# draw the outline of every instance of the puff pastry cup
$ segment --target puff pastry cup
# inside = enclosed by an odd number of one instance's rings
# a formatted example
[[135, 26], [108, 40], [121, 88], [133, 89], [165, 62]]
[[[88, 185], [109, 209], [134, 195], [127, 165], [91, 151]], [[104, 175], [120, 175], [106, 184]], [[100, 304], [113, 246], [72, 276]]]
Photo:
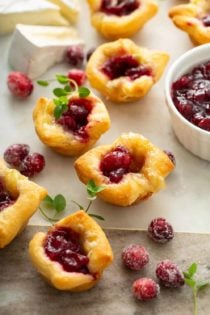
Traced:
[[[36, 233], [29, 245], [29, 253], [33, 263], [36, 268], [50, 284], [60, 290], [69, 290], [75, 292], [88, 290], [96, 284], [101, 277], [104, 270], [113, 260], [113, 255], [111, 247], [105, 234], [99, 225], [86, 213], [82, 210], [81, 210], [59, 221], [49, 230], [47, 234], [42, 232]], [[66, 271], [59, 262], [51, 260], [46, 253], [44, 246], [48, 234], [61, 228], [70, 229], [80, 237], [80, 242], [89, 261], [87, 266], [88, 270], [88, 273]]]
[[[47, 195], [47, 191], [42, 187], [32, 182], [26, 177], [22, 175], [16, 170], [7, 168], [3, 160], [0, 158], [0, 182], [1, 186], [0, 197], [0, 240], [0, 248], [2, 248], [9, 244], [24, 228], [30, 218], [35, 212], [43, 198]], [[2, 207], [2, 204], [7, 201], [8, 200], [6, 207]]]
[[[147, 198], [156, 192], [165, 187], [165, 183], [164, 178], [173, 170], [174, 165], [167, 155], [161, 150], [155, 146], [148, 140], [141, 135], [131, 132], [123, 134], [118, 138], [114, 142], [112, 145], [108, 145], [100, 146], [89, 151], [80, 157], [75, 162], [75, 169], [80, 180], [85, 184], [91, 179], [93, 179], [97, 185], [104, 185], [105, 189], [98, 194], [103, 200], [112, 204], [122, 206], [128, 206], [139, 201]], [[113, 156], [110, 157], [110, 152], [114, 154], [118, 160], [113, 160]]]
[[172, 20], [175, 25], [182, 30], [188, 33], [192, 41], [195, 45], [199, 45], [204, 44], [210, 42], [210, 4], [208, 0], [192, 0], [187, 4], [178, 5], [171, 8], [169, 12], [169, 16]]
[[[38, 136], [42, 142], [56, 151], [64, 155], [73, 156], [79, 155], [90, 148], [100, 137], [100, 136], [110, 128], [110, 120], [109, 115], [103, 102], [91, 92], [89, 96], [81, 99], [76, 91], [70, 95], [69, 104], [76, 104], [78, 112], [83, 106], [84, 101], [86, 106], [92, 107], [84, 110], [88, 113], [86, 119], [85, 117], [86, 122], [74, 132], [70, 129], [66, 129], [64, 124], [58, 124], [54, 116], [55, 105], [53, 100], [43, 97], [39, 99], [33, 111], [33, 117], [35, 129]], [[65, 113], [60, 117], [66, 119]], [[75, 129], [75, 122], [73, 122]]]
[[[91, 22], [94, 27], [104, 36], [109, 39], [116, 39], [124, 37], [129, 37], [136, 33], [139, 29], [143, 27], [145, 23], [153, 17], [157, 13], [158, 9], [157, 3], [153, 0], [133, 0], [132, 3], [127, 0], [122, 1], [104, 0], [88, 0], [91, 16]], [[108, 9], [111, 7], [111, 10]]]
[[144, 96], [160, 78], [169, 59], [169, 57], [167, 53], [161, 51], [151, 50], [138, 46], [132, 41], [128, 39], [120, 39], [113, 42], [103, 44], [97, 48], [90, 58], [87, 65], [86, 72], [91, 85], [109, 99], [116, 102], [127, 102], [136, 100]]

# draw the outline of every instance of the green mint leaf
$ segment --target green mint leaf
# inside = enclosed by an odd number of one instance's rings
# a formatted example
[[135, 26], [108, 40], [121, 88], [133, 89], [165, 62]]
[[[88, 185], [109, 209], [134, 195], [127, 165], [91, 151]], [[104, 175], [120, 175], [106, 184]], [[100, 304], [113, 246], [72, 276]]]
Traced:
[[64, 88], [66, 92], [71, 92], [72, 89], [71, 89], [70, 85], [66, 85]]
[[57, 119], [59, 119], [62, 114], [67, 108], [67, 106], [65, 105], [59, 105], [55, 107], [54, 112], [54, 117]]
[[75, 201], [73, 200], [71, 200], [72, 202], [78, 206], [80, 210], [84, 210], [84, 207]]
[[60, 98], [59, 96], [59, 100], [60, 104], [65, 105], [69, 104], [68, 103], [68, 97], [66, 96], [61, 96]]
[[88, 194], [90, 194], [90, 196], [93, 196], [98, 193], [105, 189], [105, 186], [101, 185], [96, 185], [96, 182], [95, 184], [94, 179], [93, 181], [92, 179], [88, 181], [87, 186], [86, 184]]
[[38, 80], [37, 83], [38, 84], [41, 86], [45, 86], [45, 87], [49, 85], [49, 82], [47, 81], [42, 80]]
[[61, 105], [62, 105], [62, 103], [58, 97], [57, 99], [53, 99], [53, 101], [56, 106]]
[[185, 283], [190, 287], [194, 289], [196, 286], [196, 281], [192, 279], [185, 278]]
[[42, 202], [47, 206], [53, 207], [53, 200], [48, 194], [43, 200]]
[[183, 272], [185, 278], [190, 279], [191, 278], [188, 272]]
[[192, 263], [192, 265], [188, 268], [187, 273], [188, 271], [189, 278], [192, 278], [195, 273], [196, 273], [197, 269], [197, 264], [196, 263]]
[[80, 99], [81, 98], [87, 97], [90, 93], [90, 90], [86, 87], [79, 87], [78, 91]]
[[104, 221], [105, 220], [102, 216], [90, 213], [89, 212], [89, 216], [93, 217], [99, 220], [103, 220]]
[[60, 88], [55, 88], [53, 91], [54, 95], [58, 97], [65, 96], [68, 94], [64, 89]]
[[60, 194], [56, 195], [54, 198], [54, 202], [53, 200], [54, 207], [57, 213], [59, 213], [63, 211], [64, 211], [64, 210], [66, 207], [66, 200], [64, 196]]
[[209, 282], [207, 281], [198, 281], [196, 284], [197, 291], [198, 290], [200, 290], [206, 287], [207, 286], [209, 286]]
[[69, 82], [69, 80], [67, 76], [66, 75], [58, 74], [56, 76], [57, 81], [62, 84], [65, 84]]

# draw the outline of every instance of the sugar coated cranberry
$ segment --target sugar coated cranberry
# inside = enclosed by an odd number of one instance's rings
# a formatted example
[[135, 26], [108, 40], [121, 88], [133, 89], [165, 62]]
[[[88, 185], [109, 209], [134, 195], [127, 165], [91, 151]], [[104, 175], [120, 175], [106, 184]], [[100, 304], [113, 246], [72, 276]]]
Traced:
[[149, 261], [149, 255], [145, 248], [142, 246], [138, 244], [131, 244], [123, 249], [122, 254], [122, 260], [125, 266], [130, 269], [133, 270], [137, 271], [142, 269]]
[[176, 160], [175, 156], [172, 152], [168, 150], [164, 150], [164, 153], [166, 153], [173, 164], [176, 165]]
[[113, 15], [120, 16], [128, 15], [134, 11], [139, 7], [139, 1], [135, 0], [102, 0], [101, 9], [101, 11], [107, 14]]
[[20, 165], [19, 169], [22, 174], [28, 177], [32, 177], [42, 171], [45, 165], [45, 161], [44, 156], [38, 153], [34, 153], [30, 155], [28, 155], [25, 157]]
[[78, 86], [80, 86], [84, 84], [86, 80], [86, 73], [82, 70], [77, 69], [73, 69], [68, 72], [68, 78], [76, 82]]
[[25, 98], [29, 96], [32, 93], [33, 89], [33, 84], [31, 80], [26, 74], [19, 72], [11, 72], [8, 76], [7, 80], [7, 84], [10, 91], [14, 96], [21, 98]]
[[141, 279], [137, 279], [133, 284], [132, 289], [133, 294], [135, 298], [141, 301], [147, 301], [157, 297], [160, 291], [160, 288], [158, 284], [153, 280], [149, 278], [139, 278]]
[[24, 144], [13, 144], [6, 149], [4, 153], [4, 160], [9, 164], [12, 166], [17, 167], [19, 167], [22, 161], [29, 153], [30, 149], [28, 145]]
[[84, 60], [84, 51], [82, 47], [77, 45], [75, 46], [71, 46], [67, 49], [66, 54], [66, 59], [69, 64], [73, 66], [78, 66], [82, 64]]
[[162, 285], [166, 287], [173, 288], [177, 288], [182, 286], [183, 284], [184, 286], [184, 278], [183, 274], [179, 269], [177, 265], [169, 260], [164, 260], [157, 265], [156, 271], [156, 275]]
[[156, 219], [152, 220], [148, 227], [148, 234], [155, 242], [164, 243], [168, 242], [169, 241], [174, 238], [174, 233], [173, 228], [170, 223], [167, 222], [166, 219], [162, 218], [154, 218]]
[[74, 272], [89, 273], [87, 266], [89, 262], [89, 260], [87, 256], [84, 252], [82, 247], [80, 243], [80, 238], [79, 234], [73, 231], [72, 229], [64, 227], [59, 227], [49, 232], [44, 242], [44, 247], [46, 255], [53, 261], [60, 263], [65, 271], [70, 272]]
[[94, 46], [93, 48], [91, 48], [87, 51], [86, 56], [86, 60], [88, 61], [92, 55], [95, 50]]

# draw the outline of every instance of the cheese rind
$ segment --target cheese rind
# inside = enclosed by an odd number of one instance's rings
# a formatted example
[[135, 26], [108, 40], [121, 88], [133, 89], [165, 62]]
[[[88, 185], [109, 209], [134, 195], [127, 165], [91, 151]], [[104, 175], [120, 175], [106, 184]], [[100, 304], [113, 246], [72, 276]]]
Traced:
[[78, 0], [47, 0], [49, 1], [60, 7], [61, 13], [66, 19], [73, 23], [75, 23], [77, 20], [79, 13], [79, 9]]
[[43, 25], [66, 26], [70, 23], [61, 15], [60, 8], [54, 4], [49, 2], [45, 0], [0, 0], [0, 35], [8, 33], [13, 31], [17, 23], [36, 25]]
[[9, 63], [14, 70], [24, 72], [32, 79], [36, 78], [40, 76], [44, 73], [51, 67], [57, 63], [61, 62], [64, 58], [66, 51], [69, 46], [74, 45], [84, 46], [84, 41], [80, 39], [75, 29], [68, 27], [40, 26], [24, 25], [20, 24], [16, 26], [9, 52]]

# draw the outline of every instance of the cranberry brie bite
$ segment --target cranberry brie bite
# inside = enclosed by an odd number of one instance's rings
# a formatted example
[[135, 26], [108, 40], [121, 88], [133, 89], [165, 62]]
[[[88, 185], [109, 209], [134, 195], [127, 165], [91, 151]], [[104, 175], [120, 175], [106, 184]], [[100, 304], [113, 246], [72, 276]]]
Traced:
[[136, 100], [147, 94], [152, 87], [160, 78], [170, 57], [165, 52], [153, 50], [137, 46], [134, 42], [128, 39], [120, 39], [113, 42], [103, 44], [94, 51], [89, 60], [87, 66], [87, 76], [91, 85], [109, 99], [116, 102], [127, 102]]
[[97, 195], [105, 201], [120, 206], [128, 206], [134, 203], [147, 198], [156, 192], [165, 187], [165, 182], [164, 178], [173, 170], [174, 165], [167, 154], [152, 144], [149, 140], [138, 134], [132, 133], [124, 134], [117, 138], [112, 145], [108, 145], [100, 146], [89, 151], [77, 159], [75, 163], [75, 168], [79, 178], [85, 185], [92, 178], [97, 185], [102, 185], [106, 188]]
[[55, 118], [55, 110], [56, 106], [53, 100], [42, 97], [38, 101], [33, 112], [33, 118], [36, 132], [42, 142], [59, 153], [66, 155], [73, 156], [78, 155], [89, 149], [100, 137], [105, 132], [110, 128], [110, 119], [105, 106], [101, 100], [92, 93], [91, 93], [86, 97], [80, 97], [78, 93], [74, 92], [69, 97], [67, 107], [62, 113], [59, 118]]
[[56, 288], [60, 290], [69, 290], [75, 292], [87, 290], [94, 286], [101, 277], [104, 270], [113, 260], [112, 250], [104, 232], [98, 224], [86, 213], [82, 209], [56, 223], [47, 233], [39, 232], [34, 236], [29, 245], [29, 252], [33, 263], [37, 270]]

